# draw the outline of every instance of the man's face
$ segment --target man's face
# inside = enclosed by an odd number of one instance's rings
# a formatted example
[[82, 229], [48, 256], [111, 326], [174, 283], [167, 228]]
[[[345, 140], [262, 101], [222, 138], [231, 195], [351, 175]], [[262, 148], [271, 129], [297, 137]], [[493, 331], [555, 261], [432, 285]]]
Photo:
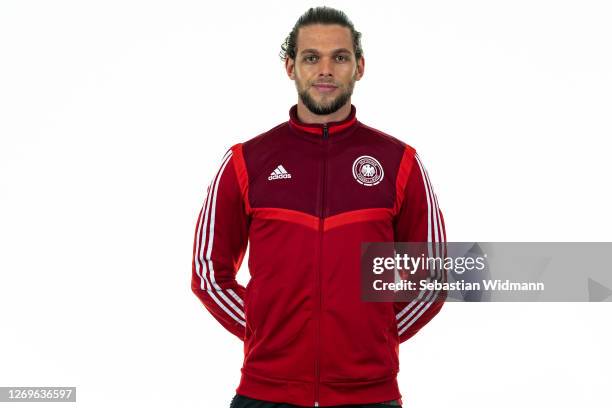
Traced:
[[350, 100], [355, 82], [363, 77], [364, 61], [363, 57], [356, 61], [353, 47], [353, 43], [350, 29], [339, 25], [327, 25], [317, 24], [303, 27], [299, 29], [296, 47], [296, 56], [295, 60], [288, 58], [286, 62], [286, 69], [289, 77], [295, 81], [299, 97], [305, 106], [313, 113], [319, 115], [327, 115], [335, 112], [343, 106]]

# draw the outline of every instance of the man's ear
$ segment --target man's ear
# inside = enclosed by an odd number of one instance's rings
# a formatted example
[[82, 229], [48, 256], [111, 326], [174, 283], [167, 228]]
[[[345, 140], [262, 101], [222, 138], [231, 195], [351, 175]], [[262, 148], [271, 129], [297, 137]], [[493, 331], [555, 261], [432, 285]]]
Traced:
[[365, 60], [363, 56], [361, 56], [359, 60], [357, 62], [357, 68], [356, 66], [357, 71], [355, 77], [356, 80], [360, 80], [364, 73], [365, 67]]
[[287, 57], [285, 61], [285, 67], [287, 74], [290, 79], [295, 80], [294, 67], [295, 69], [295, 60], [288, 57]]

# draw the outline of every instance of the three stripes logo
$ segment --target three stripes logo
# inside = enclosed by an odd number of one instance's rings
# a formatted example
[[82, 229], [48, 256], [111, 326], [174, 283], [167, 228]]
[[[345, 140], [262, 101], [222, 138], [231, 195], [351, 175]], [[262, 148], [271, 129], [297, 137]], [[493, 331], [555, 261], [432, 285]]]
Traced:
[[285, 168], [281, 165], [278, 165], [274, 171], [272, 172], [268, 178], [268, 180], [285, 179], [289, 179], [291, 178], [291, 174], [287, 172]]

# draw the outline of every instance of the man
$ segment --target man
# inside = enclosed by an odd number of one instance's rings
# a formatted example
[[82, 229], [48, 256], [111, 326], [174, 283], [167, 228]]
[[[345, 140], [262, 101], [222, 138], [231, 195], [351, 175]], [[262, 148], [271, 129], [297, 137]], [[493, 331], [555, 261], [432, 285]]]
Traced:
[[[365, 302], [360, 300], [360, 250], [362, 242], [407, 241], [445, 243], [444, 221], [426, 171], [414, 149], [400, 140], [358, 122], [351, 97], [355, 82], [361, 79], [365, 70], [359, 34], [344, 13], [328, 7], [310, 9], [300, 17], [282, 47], [286, 71], [297, 87], [298, 103], [289, 110], [289, 121], [243, 143], [236, 144], [227, 151], [211, 184], [197, 222], [194, 247], [192, 289], [219, 323], [245, 343], [241, 380], [232, 403], [232, 408], [258, 407], [333, 406], [377, 407], [402, 405], [397, 381], [399, 344], [411, 337], [438, 313], [443, 303], [442, 294], [430, 293], [411, 302]], [[234, 280], [250, 241], [249, 266], [251, 277], [245, 289]]]

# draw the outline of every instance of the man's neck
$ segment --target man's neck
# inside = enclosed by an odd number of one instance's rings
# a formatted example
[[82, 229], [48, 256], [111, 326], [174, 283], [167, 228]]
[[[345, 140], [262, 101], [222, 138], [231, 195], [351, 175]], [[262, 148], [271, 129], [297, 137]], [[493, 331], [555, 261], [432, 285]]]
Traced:
[[350, 100], [338, 110], [328, 115], [317, 115], [313, 113], [298, 99], [297, 110], [297, 114], [298, 118], [302, 123], [315, 124], [323, 124], [331, 122], [338, 122], [343, 120], [347, 118], [351, 111], [351, 102]]

